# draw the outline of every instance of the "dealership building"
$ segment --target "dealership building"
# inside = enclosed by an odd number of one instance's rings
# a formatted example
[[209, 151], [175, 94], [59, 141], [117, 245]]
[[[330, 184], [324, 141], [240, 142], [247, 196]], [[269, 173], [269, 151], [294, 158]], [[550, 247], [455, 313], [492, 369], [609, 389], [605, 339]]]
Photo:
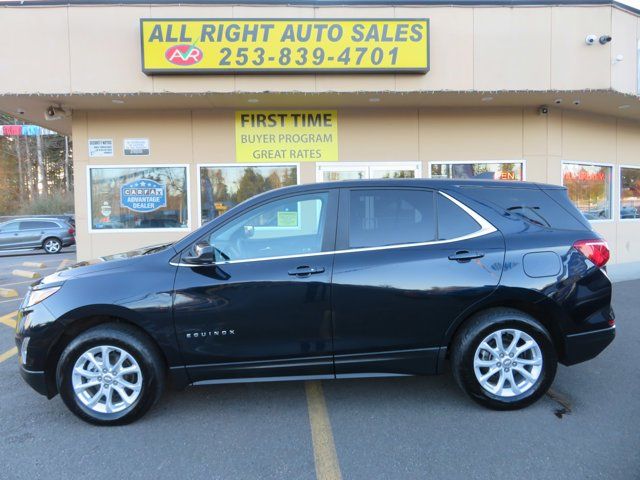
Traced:
[[[640, 13], [629, 6], [606, 0], [534, 2], [510, 1], [261, 1], [229, 3], [201, 0], [178, 5], [171, 2], [50, 1], [0, 2], [0, 32], [14, 43], [0, 52], [0, 110], [35, 125], [73, 136], [75, 205], [79, 260], [177, 239], [252, 195], [279, 186], [330, 180], [381, 178], [494, 178], [515, 182], [523, 180], [566, 185], [572, 200], [610, 244], [613, 264], [640, 262], [640, 99], [638, 92]], [[283, 226], [294, 224], [296, 218], [282, 217]]]

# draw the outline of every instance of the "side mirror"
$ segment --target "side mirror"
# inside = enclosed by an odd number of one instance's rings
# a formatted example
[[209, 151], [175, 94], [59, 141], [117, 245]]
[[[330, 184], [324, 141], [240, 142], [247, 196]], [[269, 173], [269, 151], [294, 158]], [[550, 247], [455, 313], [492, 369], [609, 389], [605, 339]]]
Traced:
[[214, 262], [214, 247], [207, 243], [203, 242], [201, 243], [197, 243], [194, 248], [194, 255], [190, 256], [184, 257], [184, 261], [191, 264], [201, 265], [206, 264], [210, 264]]

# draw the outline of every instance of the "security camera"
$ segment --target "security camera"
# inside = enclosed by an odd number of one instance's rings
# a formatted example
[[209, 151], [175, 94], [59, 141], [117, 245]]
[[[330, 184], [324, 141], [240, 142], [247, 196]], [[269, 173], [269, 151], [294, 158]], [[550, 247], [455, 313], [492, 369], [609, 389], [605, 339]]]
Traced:
[[538, 108], [538, 114], [541, 115], [546, 115], [549, 113], [549, 109], [548, 106], [544, 105], [543, 105]]
[[581, 104], [581, 101], [576, 99], [576, 100], [573, 101], [573, 105], [578, 106]]
[[44, 118], [45, 116], [45, 120], [50, 121], [60, 120], [61, 119], [68, 116], [67, 112], [59, 106], [50, 105], [45, 111]]
[[602, 45], [604, 45], [612, 41], [612, 37], [608, 35], [603, 35], [599, 37], [599, 43]]
[[592, 34], [588, 35], [587, 35], [585, 39], [585, 43], [588, 45], [594, 45], [598, 38], [596, 35]]

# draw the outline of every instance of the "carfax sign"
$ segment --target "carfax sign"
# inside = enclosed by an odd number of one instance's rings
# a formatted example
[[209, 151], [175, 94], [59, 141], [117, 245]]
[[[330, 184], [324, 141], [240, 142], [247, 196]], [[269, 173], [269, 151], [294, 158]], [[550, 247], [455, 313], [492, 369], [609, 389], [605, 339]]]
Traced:
[[142, 68], [146, 74], [213, 73], [267, 73], [358, 72], [362, 73], [387, 72], [426, 73], [429, 69], [429, 19], [166, 19], [141, 19]]
[[125, 184], [121, 186], [121, 206], [125, 207], [135, 212], [151, 212], [166, 206], [166, 186], [153, 180], [147, 179], [139, 179]]
[[316, 161], [338, 161], [338, 139], [337, 110], [323, 110], [321, 111], [236, 111], [235, 118], [236, 162], [293, 162]]

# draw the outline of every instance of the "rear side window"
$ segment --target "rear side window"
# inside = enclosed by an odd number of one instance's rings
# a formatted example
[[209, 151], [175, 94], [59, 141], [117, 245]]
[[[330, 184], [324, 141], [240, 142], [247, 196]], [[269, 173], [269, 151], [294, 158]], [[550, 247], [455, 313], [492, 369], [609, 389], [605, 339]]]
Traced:
[[436, 195], [437, 201], [438, 231], [438, 239], [443, 240], [453, 239], [471, 234], [481, 229], [481, 226], [468, 214], [464, 210], [442, 195]]
[[[521, 219], [529, 223], [543, 227], [570, 230], [583, 230], [590, 227], [579, 219], [581, 215], [568, 200], [565, 190], [557, 189], [548, 191], [558, 198], [558, 202], [544, 191], [536, 188], [518, 188], [514, 187], [504, 188], [493, 188], [487, 187], [479, 188], [473, 187], [464, 189], [464, 193], [481, 202], [500, 210], [510, 217]], [[567, 200], [565, 205], [559, 200], [563, 197]]]
[[42, 221], [28, 221], [24, 222], [20, 222], [20, 230], [44, 229], [59, 228], [58, 225], [52, 222]]
[[396, 189], [358, 189], [350, 191], [349, 242], [349, 248], [382, 246], [433, 241], [436, 235], [435, 220], [434, 195], [432, 191], [426, 190]]

